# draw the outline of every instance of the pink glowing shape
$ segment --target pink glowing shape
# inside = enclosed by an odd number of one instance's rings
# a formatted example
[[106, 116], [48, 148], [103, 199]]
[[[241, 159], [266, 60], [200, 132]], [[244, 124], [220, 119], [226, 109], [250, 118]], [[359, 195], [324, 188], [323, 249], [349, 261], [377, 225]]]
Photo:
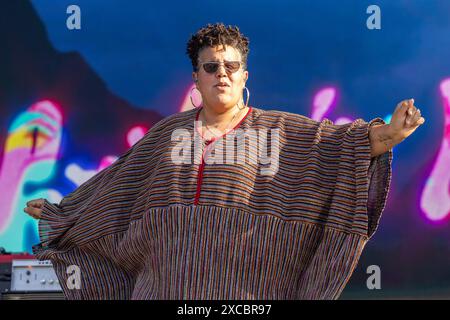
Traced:
[[336, 125], [340, 125], [345, 124], [352, 123], [354, 120], [348, 117], [340, 117], [338, 118], [334, 121], [335, 126]]
[[8, 132], [3, 155], [2, 167], [0, 169], [0, 233], [6, 229], [13, 218], [13, 215], [21, 209], [16, 209], [16, 203], [23, 191], [24, 186], [30, 177], [31, 168], [43, 163], [50, 161], [50, 163], [56, 161], [61, 139], [62, 129], [62, 120], [61, 109], [55, 104], [47, 100], [35, 103], [24, 112], [18, 115]]
[[28, 110], [28, 111], [33, 112], [38, 112], [46, 116], [51, 119], [55, 120], [58, 124], [61, 124], [63, 119], [62, 118], [62, 110], [58, 105], [53, 102], [49, 100], [43, 100], [32, 105]]
[[135, 126], [128, 131], [127, 136], [127, 142], [129, 147], [133, 146], [133, 145], [143, 137], [148, 130], [149, 129], [143, 126]]
[[108, 167], [117, 160], [117, 158], [119, 157], [110, 155], [108, 156], [104, 156], [102, 159], [98, 168], [98, 172], [99, 172], [104, 169]]
[[443, 220], [450, 215], [450, 129], [450, 77], [441, 82], [440, 87], [441, 94], [443, 98], [444, 110], [444, 133], [439, 152], [430, 175], [427, 179], [420, 200], [420, 209], [424, 212], [426, 217], [432, 221], [438, 222]]
[[332, 106], [336, 99], [336, 89], [332, 87], [327, 87], [329, 88], [324, 88], [319, 91], [315, 96], [313, 102], [313, 107], [311, 117], [314, 120], [319, 121], [328, 114], [332, 110]]

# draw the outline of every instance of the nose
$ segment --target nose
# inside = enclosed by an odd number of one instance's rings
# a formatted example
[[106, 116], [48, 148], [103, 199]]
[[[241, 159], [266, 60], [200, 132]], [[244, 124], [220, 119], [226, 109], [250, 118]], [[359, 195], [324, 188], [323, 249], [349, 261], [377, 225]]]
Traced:
[[220, 64], [217, 71], [216, 70], [216, 75], [220, 80], [220, 78], [225, 76], [226, 78], [227, 76], [227, 74], [224, 64]]

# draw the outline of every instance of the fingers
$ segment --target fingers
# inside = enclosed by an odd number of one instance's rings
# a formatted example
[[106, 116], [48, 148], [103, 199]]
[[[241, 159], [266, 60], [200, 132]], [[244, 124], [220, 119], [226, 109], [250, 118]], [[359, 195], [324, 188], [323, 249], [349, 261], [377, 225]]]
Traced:
[[34, 199], [27, 202], [26, 205], [29, 207], [42, 208], [44, 204], [44, 199], [40, 198], [41, 199]]
[[36, 219], [40, 219], [42, 214], [42, 208], [44, 205], [45, 199], [39, 198], [41, 199], [35, 199], [31, 200], [26, 203], [27, 207], [23, 209], [23, 211], [32, 217]]
[[[406, 120], [406, 124], [409, 126], [417, 126], [422, 124], [426, 121], [425, 120], [421, 115], [420, 109], [416, 109], [414, 113], [410, 116], [408, 116]], [[411, 110], [410, 108], [409, 110]]]
[[406, 99], [397, 104], [396, 109], [395, 107], [394, 113], [398, 113], [402, 116], [408, 115], [407, 111], [410, 106], [413, 106], [414, 100], [415, 99]]
[[42, 210], [37, 208], [30, 207], [26, 207], [25, 209], [24, 207], [24, 212], [25, 212], [29, 215], [35, 219], [40, 219], [41, 217]]
[[418, 119], [419, 116], [420, 118], [420, 110], [418, 113], [417, 110], [412, 109], [415, 107], [412, 107], [408, 106], [406, 119], [405, 120], [406, 125], [408, 126], [412, 126]]
[[399, 109], [402, 111], [406, 111], [408, 108], [409, 107], [413, 105], [414, 101], [414, 99], [408, 99], [401, 101], [398, 105]]
[[417, 110], [415, 106], [413, 104], [413, 99], [412, 99], [408, 101], [407, 110], [408, 116], [410, 116], [412, 118], [415, 114]]
[[405, 120], [405, 124], [407, 127], [420, 125], [424, 123], [426, 121], [425, 120], [421, 115], [420, 109], [416, 108], [414, 105], [414, 99], [407, 99], [409, 100], [404, 100], [397, 105], [396, 112], [398, 108], [402, 115], [406, 115]]
[[413, 116], [413, 123], [415, 123], [420, 117], [421, 119], [421, 114], [420, 109], [417, 108]]

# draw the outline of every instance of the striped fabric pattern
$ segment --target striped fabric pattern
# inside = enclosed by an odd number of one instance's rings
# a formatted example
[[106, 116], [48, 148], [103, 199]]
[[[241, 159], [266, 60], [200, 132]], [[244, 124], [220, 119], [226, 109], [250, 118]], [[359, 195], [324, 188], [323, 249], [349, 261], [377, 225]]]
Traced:
[[[298, 114], [252, 107], [236, 128], [245, 131], [279, 129], [278, 168], [275, 175], [261, 175], [261, 163], [206, 163], [205, 158], [216, 154], [204, 151], [219, 143], [220, 139], [209, 143], [201, 139], [199, 144], [191, 146], [192, 163], [174, 164], [171, 158], [172, 151], [177, 142], [172, 139], [173, 130], [184, 128], [194, 137], [199, 110], [194, 109], [169, 116], [152, 127], [141, 140], [128, 150], [113, 164], [93, 177], [56, 204], [46, 201], [39, 227], [41, 243], [33, 248], [38, 259], [52, 261], [67, 299], [337, 299], [351, 276], [365, 245], [375, 232], [386, 203], [391, 179], [392, 150], [371, 159], [368, 131], [373, 124], [385, 124], [380, 117], [369, 122], [359, 119], [347, 124], [335, 125], [328, 119], [319, 122]], [[81, 284], [79, 289], [69, 289], [67, 268], [73, 264], [80, 268]], [[249, 157], [258, 157], [253, 150]], [[268, 139], [268, 151], [273, 142]]]

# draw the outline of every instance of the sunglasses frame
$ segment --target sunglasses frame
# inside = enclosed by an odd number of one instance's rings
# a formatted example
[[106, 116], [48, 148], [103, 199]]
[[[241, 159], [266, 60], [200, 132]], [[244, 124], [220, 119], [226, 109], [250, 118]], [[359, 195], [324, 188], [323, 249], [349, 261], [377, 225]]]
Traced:
[[[243, 66], [243, 63], [240, 61], [230, 61], [224, 60], [226, 61], [213, 61], [199, 62], [198, 69], [199, 71], [202, 66], [205, 72], [209, 74], [213, 74], [216, 73], [219, 68], [220, 65], [224, 65], [224, 67], [227, 73], [231, 73], [230, 74], [238, 72]], [[217, 68], [215, 71], [209, 72], [206, 70], [204, 65], [209, 63], [218, 65], [217, 66]], [[229, 70], [225, 64], [227, 63], [239, 63], [239, 68], [234, 71]]]

